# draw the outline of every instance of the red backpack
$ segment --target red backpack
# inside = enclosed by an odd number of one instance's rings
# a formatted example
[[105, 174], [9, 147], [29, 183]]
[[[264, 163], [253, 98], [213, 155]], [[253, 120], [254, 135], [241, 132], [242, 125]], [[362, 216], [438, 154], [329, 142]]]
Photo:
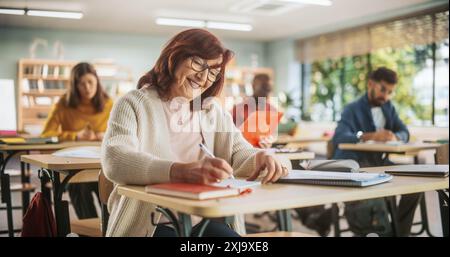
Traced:
[[34, 196], [23, 218], [23, 224], [21, 236], [24, 237], [57, 237], [56, 223], [53, 214], [51, 205], [41, 192], [37, 192]]

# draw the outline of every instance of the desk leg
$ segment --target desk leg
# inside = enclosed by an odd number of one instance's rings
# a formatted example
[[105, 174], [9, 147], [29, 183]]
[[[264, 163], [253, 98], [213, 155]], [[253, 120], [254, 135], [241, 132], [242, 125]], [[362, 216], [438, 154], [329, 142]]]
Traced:
[[182, 213], [178, 213], [179, 219], [179, 236], [182, 237], [190, 237], [191, 235], [192, 229], [192, 225], [191, 216], [187, 214]]
[[340, 237], [341, 235], [340, 220], [339, 211], [339, 207], [337, 203], [333, 203], [331, 208], [332, 214], [332, 219], [334, 230], [334, 236], [336, 237]]
[[419, 164], [419, 159], [418, 154], [415, 154], [414, 157], [414, 164]]
[[288, 210], [279, 210], [276, 212], [278, 219], [278, 227], [280, 231], [292, 231], [292, 222], [290, 213], [290, 209], [286, 209]]
[[396, 201], [396, 197], [394, 196], [390, 196], [392, 197], [385, 197], [385, 200], [389, 209], [391, 217], [391, 222], [393, 234], [394, 237], [398, 237], [399, 230], [398, 223], [397, 208]]
[[444, 237], [448, 237], [449, 235], [449, 205], [448, 207], [449, 201], [449, 197], [446, 193], [445, 191], [449, 192], [448, 191], [448, 189], [446, 190], [438, 190], [439, 200], [441, 216], [441, 220], [443, 235]]
[[[23, 191], [22, 194], [22, 216], [25, 216], [25, 214], [28, 208], [30, 200], [30, 192], [28, 191]], [[29, 178], [26, 173], [30, 170], [26, 170], [25, 167], [25, 163], [23, 162], [21, 162], [21, 180], [22, 184], [29, 183]]]
[[[0, 155], [0, 171], [1, 193], [1, 202], [6, 203], [7, 221], [8, 229], [8, 233], [9, 237], [14, 237], [13, 216], [12, 201], [11, 197], [10, 178], [9, 174], [5, 174], [5, 170], [8, 162], [15, 153], [9, 153], [9, 155], [5, 153], [1, 152]], [[5, 159], [4, 154], [7, 155]]]
[[10, 179], [9, 174], [1, 174], [0, 181], [1, 179], [2, 201], [2, 202], [6, 203], [7, 218], [8, 228], [8, 233], [9, 237], [14, 237], [13, 218], [12, 211], [11, 194], [9, 190], [10, 190]]
[[198, 237], [202, 237], [206, 228], [210, 222], [210, 219], [204, 218], [203, 218], [201, 222], [199, 224], [200, 227], [199, 232], [197, 236]]
[[68, 201], [62, 201], [62, 195], [64, 191], [64, 183], [60, 183], [60, 177], [59, 172], [52, 171], [53, 177], [53, 194], [54, 202], [55, 216], [57, 228], [57, 232], [58, 236], [63, 237], [70, 233], [71, 229], [70, 228], [70, 222], [68, 208]]

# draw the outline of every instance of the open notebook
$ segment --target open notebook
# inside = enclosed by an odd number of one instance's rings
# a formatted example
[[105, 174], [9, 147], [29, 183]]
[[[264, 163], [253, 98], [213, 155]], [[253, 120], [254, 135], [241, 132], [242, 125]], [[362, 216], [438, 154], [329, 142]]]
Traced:
[[299, 170], [292, 170], [287, 176], [282, 178], [277, 181], [277, 183], [309, 184], [322, 185], [345, 186], [362, 187], [374, 185], [386, 182], [392, 179], [392, 175], [381, 173], [355, 173], [339, 172], [321, 171]]
[[97, 159], [101, 158], [101, 148], [98, 146], [84, 146], [82, 147], [73, 147], [64, 149], [53, 153], [52, 155], [54, 156], [63, 157], [84, 158], [88, 158]]
[[159, 184], [149, 185], [144, 188], [147, 193], [152, 193], [183, 198], [199, 200], [203, 200], [224, 197], [232, 196], [236, 196], [247, 192], [251, 192], [251, 188], [260, 185], [260, 182], [251, 182], [239, 179], [226, 179], [219, 183], [215, 183], [210, 185], [195, 184], [183, 183], [165, 183]]
[[215, 186], [222, 187], [235, 188], [241, 190], [239, 191], [244, 191], [250, 188], [253, 188], [261, 185], [261, 182], [259, 181], [249, 181], [241, 179], [225, 179], [220, 182], [212, 184]]

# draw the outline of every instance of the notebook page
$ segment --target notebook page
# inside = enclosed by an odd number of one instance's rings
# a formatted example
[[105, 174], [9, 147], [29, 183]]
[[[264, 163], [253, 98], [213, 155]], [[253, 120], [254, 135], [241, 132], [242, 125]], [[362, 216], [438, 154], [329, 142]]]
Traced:
[[220, 187], [228, 187], [240, 189], [244, 189], [253, 187], [261, 185], [261, 182], [259, 181], [248, 181], [241, 179], [225, 179], [220, 182], [216, 183], [213, 183], [212, 185]]
[[60, 157], [66, 157], [83, 158], [87, 158], [98, 159], [101, 157], [100, 154], [100, 147], [97, 147], [93, 146], [91, 147], [83, 147], [67, 149], [56, 152], [52, 154], [52, 155]]

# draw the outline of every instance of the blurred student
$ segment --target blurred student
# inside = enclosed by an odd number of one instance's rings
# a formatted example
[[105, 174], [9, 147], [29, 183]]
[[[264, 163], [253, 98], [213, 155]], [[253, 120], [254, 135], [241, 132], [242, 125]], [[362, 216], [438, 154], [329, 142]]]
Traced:
[[[253, 95], [247, 98], [241, 103], [234, 106], [232, 110], [233, 121], [237, 127], [240, 127], [247, 119], [251, 114], [257, 111], [263, 111], [268, 112], [277, 113], [277, 109], [269, 103], [269, 97], [273, 89], [273, 85], [271, 82], [270, 77], [266, 74], [257, 74], [254, 78], [252, 84], [253, 91]], [[247, 138], [253, 146], [263, 148], [270, 148], [273, 142], [273, 137], [269, 135], [261, 137], [256, 142], [251, 142], [251, 139]]]
[[[367, 93], [354, 102], [346, 106], [338, 123], [333, 140], [335, 151], [333, 159], [352, 159], [358, 161], [361, 167], [390, 165], [394, 164], [389, 159], [384, 157], [382, 153], [359, 152], [355, 151], [340, 150], [337, 146], [342, 143], [352, 143], [372, 141], [381, 142], [396, 141], [409, 142], [409, 133], [407, 128], [398, 115], [394, 106], [390, 100], [394, 93], [396, 85], [398, 80], [396, 72], [385, 67], [381, 67], [370, 73], [367, 88]], [[370, 229], [380, 229], [380, 234], [386, 234], [390, 233], [390, 226], [386, 212], [385, 202], [381, 199], [361, 201], [346, 204], [346, 215], [351, 228], [355, 228], [359, 231], [371, 232]], [[401, 236], [409, 236], [412, 224], [415, 210], [422, 194], [410, 194], [408, 195], [403, 195], [399, 203], [398, 214], [399, 229], [398, 234]]]
[[[48, 137], [57, 136], [60, 141], [101, 141], [106, 130], [107, 123], [112, 106], [112, 101], [108, 96], [102, 87], [95, 69], [91, 64], [82, 62], [74, 66], [71, 72], [69, 89], [54, 106], [48, 117], [41, 135], [43, 137]], [[92, 193], [93, 191], [98, 197], [98, 186], [96, 182], [91, 183], [69, 184], [68, 189], [70, 198], [79, 219], [94, 218], [97, 214]]]

